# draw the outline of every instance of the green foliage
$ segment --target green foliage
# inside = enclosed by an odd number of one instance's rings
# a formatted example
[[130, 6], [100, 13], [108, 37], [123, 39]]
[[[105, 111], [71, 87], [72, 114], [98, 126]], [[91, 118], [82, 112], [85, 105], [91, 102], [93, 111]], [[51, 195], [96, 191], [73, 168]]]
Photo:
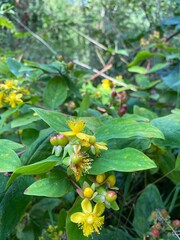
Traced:
[[0, 136], [0, 239], [28, 240], [35, 239], [41, 240], [60, 239], [122, 239], [126, 240], [151, 239], [174, 240], [180, 230], [179, 213], [180, 187], [180, 128], [179, 33], [179, 2], [175, 0], [171, 1], [114, 1], [56, 1], [6, 1], [0, 4]]

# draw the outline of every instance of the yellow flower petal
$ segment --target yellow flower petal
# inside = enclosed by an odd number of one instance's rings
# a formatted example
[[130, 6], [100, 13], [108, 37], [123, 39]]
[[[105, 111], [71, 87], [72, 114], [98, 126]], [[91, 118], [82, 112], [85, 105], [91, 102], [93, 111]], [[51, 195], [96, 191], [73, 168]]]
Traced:
[[87, 213], [91, 213], [92, 211], [92, 206], [91, 202], [87, 199], [84, 199], [81, 203], [81, 205], [82, 209], [85, 214]]
[[70, 218], [71, 221], [75, 223], [81, 223], [85, 220], [84, 219], [85, 214], [81, 212], [77, 212], [73, 214], [72, 214]]
[[75, 136], [75, 133], [70, 131], [68, 132], [60, 132], [60, 134], [62, 134], [66, 136]]
[[77, 133], [76, 135], [79, 139], [89, 141], [89, 139], [91, 136], [84, 133]]
[[103, 150], [107, 150], [108, 149], [106, 145], [106, 143], [102, 142], [98, 142], [94, 144], [95, 148], [97, 148]]
[[93, 212], [97, 217], [98, 215], [98, 217], [102, 215], [105, 209], [105, 207], [104, 203], [96, 203], [95, 207], [94, 207]]
[[68, 123], [69, 128], [76, 134], [77, 133], [81, 132], [83, 130], [85, 126], [85, 122], [84, 121], [80, 119], [79, 120], [73, 119], [75, 120], [69, 120]]

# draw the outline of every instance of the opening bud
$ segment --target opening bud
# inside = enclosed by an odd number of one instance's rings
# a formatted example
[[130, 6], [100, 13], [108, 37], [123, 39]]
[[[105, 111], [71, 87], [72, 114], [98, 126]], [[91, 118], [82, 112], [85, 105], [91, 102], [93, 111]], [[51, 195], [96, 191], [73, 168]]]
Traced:
[[93, 192], [92, 188], [88, 187], [86, 189], [85, 187], [83, 194], [84, 192], [84, 197], [89, 198], [91, 198], [93, 196]]
[[100, 184], [104, 182], [106, 178], [106, 177], [105, 173], [101, 174], [100, 174], [96, 176], [96, 182]]
[[113, 187], [115, 185], [116, 181], [116, 177], [114, 175], [110, 175], [107, 179], [107, 183], [111, 186], [109, 187]]

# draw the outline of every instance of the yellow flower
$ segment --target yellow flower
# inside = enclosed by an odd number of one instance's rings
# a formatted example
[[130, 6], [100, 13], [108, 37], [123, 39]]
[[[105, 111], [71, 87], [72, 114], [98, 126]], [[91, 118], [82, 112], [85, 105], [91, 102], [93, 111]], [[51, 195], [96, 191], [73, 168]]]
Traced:
[[0, 108], [2, 108], [3, 104], [3, 100], [5, 96], [6, 95], [2, 92], [0, 92]]
[[111, 89], [110, 88], [111, 83], [109, 79], [103, 79], [102, 82], [102, 84], [101, 84], [103, 88], [103, 89], [107, 90]]
[[77, 212], [73, 214], [72, 214], [70, 218], [72, 222], [77, 223], [79, 227], [83, 230], [83, 235], [87, 237], [93, 233], [94, 232], [100, 233], [99, 231], [104, 223], [104, 216], [101, 216], [103, 213], [105, 209], [105, 205], [102, 203], [96, 203], [96, 204], [93, 210], [91, 202], [88, 199], [84, 199], [81, 204], [81, 205], [83, 212]]
[[81, 139], [81, 145], [85, 147], [90, 147], [90, 146], [98, 151], [99, 150], [106, 150], [108, 149], [106, 145], [107, 145], [106, 143], [102, 142], [96, 142], [96, 140], [95, 136], [86, 135], [83, 139], [83, 135]]
[[86, 134], [81, 132], [81, 130], [82, 132], [85, 126], [85, 122], [83, 120], [79, 119], [73, 119], [75, 120], [69, 120], [68, 123], [69, 128], [73, 131], [65, 132], [60, 132], [60, 134], [64, 134], [66, 136], [73, 136], [71, 137], [75, 136], [81, 139], [85, 138], [85, 137], [89, 135]]
[[6, 102], [10, 104], [12, 108], [15, 108], [16, 106], [17, 105], [23, 102], [24, 101], [20, 98], [22, 98], [22, 94], [18, 94], [14, 92], [12, 92], [9, 94], [10, 95], [6, 97], [5, 102]]
[[71, 160], [70, 167], [73, 171], [76, 179], [76, 181], [80, 181], [79, 180], [81, 177], [83, 173], [87, 173], [90, 168], [91, 170], [91, 163], [93, 160], [91, 159], [87, 153], [85, 153], [77, 152], [71, 156]]

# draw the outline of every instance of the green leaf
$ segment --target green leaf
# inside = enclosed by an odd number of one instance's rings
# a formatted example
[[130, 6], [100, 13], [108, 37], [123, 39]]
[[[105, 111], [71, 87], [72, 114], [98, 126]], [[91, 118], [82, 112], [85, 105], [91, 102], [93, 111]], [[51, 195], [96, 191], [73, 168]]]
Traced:
[[3, 239], [8, 239], [8, 235], [13, 231], [23, 215], [31, 199], [31, 197], [29, 196], [25, 196], [23, 193], [26, 188], [33, 182], [33, 178], [29, 176], [27, 177], [22, 176], [16, 180], [11, 186], [8, 190], [8, 191], [4, 193], [3, 197], [0, 203], [0, 223], [1, 221], [0, 228], [0, 239], [5, 240]]
[[104, 125], [97, 130], [96, 135], [98, 141], [106, 141], [113, 138], [125, 138], [136, 137], [155, 138], [159, 138], [164, 139], [163, 133], [157, 128], [150, 124], [151, 123], [138, 122], [131, 120], [126, 120], [119, 118], [115, 119], [113, 119], [109, 121]]
[[12, 71], [10, 72], [16, 76], [22, 75], [24, 74], [19, 72], [19, 71], [21, 67], [21, 63], [11, 58], [7, 58], [6, 61], [10, 71]]
[[24, 146], [20, 144], [7, 139], [0, 139], [0, 146], [3, 145], [1, 146], [6, 146], [7, 148], [11, 148], [13, 150], [19, 149], [24, 147]]
[[32, 108], [38, 115], [38, 116], [43, 120], [51, 127], [57, 132], [64, 131], [68, 131], [69, 129], [67, 125], [67, 116], [66, 116], [63, 114], [53, 111], [44, 110], [39, 108]]
[[153, 125], [161, 130], [165, 137], [165, 140], [159, 140], [161, 139], [152, 140], [156, 143], [154, 144], [165, 147], [179, 148], [180, 144], [180, 120], [177, 114], [171, 114], [166, 116], [154, 119], [151, 122]]
[[88, 93], [86, 93], [85, 96], [84, 96], [82, 101], [78, 112], [78, 116], [83, 116], [83, 114], [86, 115], [86, 111], [88, 110], [90, 103], [90, 98]]
[[6, 187], [7, 189], [10, 185], [18, 176], [23, 175], [33, 175], [46, 173], [52, 169], [58, 162], [57, 160], [44, 160], [27, 166], [23, 166], [16, 169], [11, 176], [8, 181]]
[[128, 68], [138, 65], [138, 63], [149, 58], [156, 56], [165, 57], [163, 54], [157, 53], [152, 53], [148, 51], [141, 51], [139, 52], [138, 52], [134, 59], [131, 63], [128, 64]]
[[155, 65], [146, 73], [148, 74], [153, 73], [163, 68], [168, 66], [168, 64], [166, 63], [159, 63]]
[[135, 208], [135, 214], [133, 222], [134, 227], [136, 231], [141, 237], [148, 232], [150, 228], [150, 223], [149, 225], [148, 219], [150, 216], [152, 211], [155, 211], [156, 209], [160, 210], [164, 209], [164, 205], [161, 198], [160, 194], [156, 186], [154, 185], [148, 185], [145, 189], [144, 191], [138, 199]]
[[52, 146], [50, 143], [50, 136], [51, 136], [53, 132], [51, 128], [40, 131], [40, 135], [39, 136], [36, 140], [27, 150], [21, 157], [21, 160], [24, 166], [26, 164], [31, 164], [39, 161], [45, 159], [51, 155], [52, 151]]
[[30, 129], [23, 129], [23, 131], [21, 135], [21, 140], [24, 145], [30, 147], [31, 145], [32, 144], [33, 144], [38, 137], [39, 136], [39, 132], [38, 130], [29, 128]]
[[124, 49], [115, 50], [113, 49], [108, 49], [107, 51], [113, 54], [114, 56], [114, 54], [118, 54], [122, 55], [129, 56], [128, 50]]
[[74, 189], [66, 173], [63, 173], [62, 171], [58, 171], [56, 172], [52, 172], [49, 177], [50, 178], [47, 178], [37, 181], [30, 186], [25, 190], [25, 194], [28, 195], [42, 196], [53, 197], [61, 197], [65, 195], [65, 194], [74, 190]]
[[176, 160], [175, 170], [180, 171], [180, 153], [179, 153]]
[[37, 116], [35, 116], [34, 117], [33, 112], [29, 113], [22, 114], [14, 119], [14, 120], [11, 121], [11, 127], [13, 128], [27, 125], [33, 122], [40, 120], [41, 119]]
[[47, 106], [53, 109], [55, 109], [66, 100], [67, 96], [67, 85], [65, 81], [62, 77], [58, 76], [55, 77], [49, 81], [45, 89], [44, 96], [44, 101], [46, 105]]
[[[169, 151], [166, 151], [162, 156], [162, 154], [156, 157], [155, 156], [155, 161], [157, 165], [163, 174], [169, 178], [173, 183], [178, 184], [180, 181], [180, 174], [177, 170], [175, 164], [175, 158], [173, 154]], [[176, 162], [178, 168], [178, 158]]]
[[73, 206], [70, 210], [67, 215], [66, 222], [66, 229], [68, 240], [80, 239], [81, 240], [87, 240], [88, 238], [84, 236], [82, 231], [78, 226], [76, 223], [71, 222], [70, 218], [73, 213], [78, 212], [82, 212], [81, 204], [82, 200], [80, 197], [78, 197]]
[[15, 152], [10, 148], [7, 147], [3, 145], [1, 145], [0, 148], [0, 172], [12, 172], [17, 168], [21, 166], [21, 162], [19, 158]]
[[132, 172], [136, 171], [149, 169], [153, 168], [157, 168], [154, 162], [144, 154], [141, 152], [133, 148], [124, 148], [126, 149], [118, 150], [111, 150], [103, 151], [99, 157], [92, 162], [92, 167], [89, 171], [90, 174], [92, 174], [96, 175], [110, 171]]
[[147, 72], [146, 68], [139, 66], [133, 66], [129, 68], [128, 69], [129, 72], [133, 72], [141, 74], [146, 74]]
[[149, 119], [150, 120], [157, 118], [157, 114], [148, 109], [141, 107], [135, 105], [133, 109], [134, 114], [136, 114]]
[[128, 233], [123, 230], [119, 228], [117, 228], [110, 226], [110, 229], [106, 228], [102, 229], [100, 233], [100, 236], [96, 234], [97, 235], [93, 235], [93, 240], [101, 240], [99, 239], [108, 240], [121, 240], [119, 239], [126, 240], [139, 240], [136, 238], [132, 238]]
[[1, 27], [5, 27], [13, 31], [16, 31], [16, 29], [14, 25], [10, 20], [3, 16], [0, 16], [0, 25]]

